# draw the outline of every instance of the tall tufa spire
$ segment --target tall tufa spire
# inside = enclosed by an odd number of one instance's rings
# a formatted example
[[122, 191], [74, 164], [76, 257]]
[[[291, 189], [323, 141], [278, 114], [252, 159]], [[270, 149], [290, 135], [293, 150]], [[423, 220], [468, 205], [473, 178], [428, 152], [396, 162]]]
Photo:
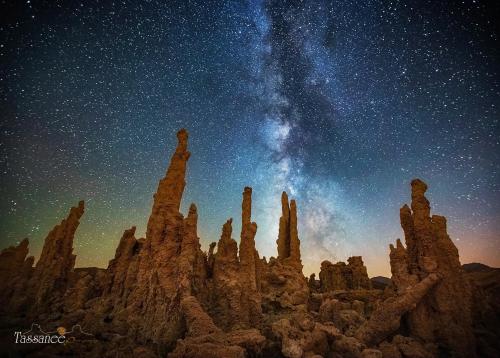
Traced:
[[154, 201], [152, 211], [148, 222], [146, 238], [161, 241], [164, 237], [163, 233], [165, 230], [167, 218], [179, 212], [180, 205], [183, 193], [186, 183], [185, 178], [187, 162], [191, 153], [187, 150], [188, 134], [185, 129], [181, 129], [177, 134], [178, 144], [174, 153], [171, 158], [170, 164], [164, 178], [160, 181], [156, 192], [154, 195]]
[[245, 187], [243, 192], [242, 209], [242, 219], [241, 238], [239, 250], [239, 254], [241, 271], [250, 289], [255, 290], [257, 289], [256, 278], [256, 256], [258, 256], [255, 246], [255, 237], [257, 229], [257, 225], [255, 222], [251, 222], [251, 201], [252, 189], [249, 187]]
[[288, 201], [288, 196], [284, 191], [281, 198], [282, 208], [282, 216], [280, 217], [278, 238], [276, 242], [278, 247], [278, 258], [281, 262], [289, 264], [301, 271], [302, 267], [300, 252], [300, 241], [298, 237], [297, 222], [297, 209], [295, 200]]
[[50, 298], [57, 295], [57, 290], [66, 286], [70, 273], [74, 267], [76, 257], [73, 253], [73, 243], [75, 232], [79, 225], [79, 221], [84, 212], [84, 202], [80, 201], [77, 207], [72, 207], [67, 218], [62, 220], [60, 224], [55, 226], [47, 236], [39, 259], [34, 269], [34, 273], [30, 283], [33, 291], [33, 295], [36, 299], [35, 306], [49, 305]]
[[[429, 200], [424, 196], [428, 186], [420, 179], [414, 179], [411, 183], [411, 208], [405, 204], [400, 210], [401, 225], [404, 232], [406, 247], [398, 240], [396, 246], [390, 245], [390, 259], [393, 282], [399, 292], [406, 292], [409, 287], [415, 287], [433, 275], [437, 275], [441, 279], [418, 305], [405, 316], [406, 323], [413, 335], [427, 342], [444, 342], [442, 347], [457, 357], [474, 357], [474, 338], [472, 330], [472, 313], [470, 309], [472, 291], [467, 279], [463, 276], [457, 248], [447, 233], [445, 218], [436, 214], [431, 216]], [[459, 322], [455, 317], [461, 317]]]

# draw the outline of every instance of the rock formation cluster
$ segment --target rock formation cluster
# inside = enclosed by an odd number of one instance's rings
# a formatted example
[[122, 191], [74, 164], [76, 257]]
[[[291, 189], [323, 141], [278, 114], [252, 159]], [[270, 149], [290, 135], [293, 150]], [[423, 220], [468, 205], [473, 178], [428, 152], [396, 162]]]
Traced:
[[217, 253], [210, 253], [207, 261], [208, 265], [209, 279], [211, 287], [210, 292], [210, 302], [209, 307], [219, 326], [226, 329], [237, 328], [247, 328], [259, 326], [262, 314], [260, 290], [260, 280], [261, 262], [255, 246], [255, 237], [257, 229], [257, 224], [251, 221], [251, 199], [252, 189], [246, 186], [243, 193], [242, 208], [242, 227], [239, 251], [237, 242], [232, 237], [232, 217], [223, 225], [221, 237], [217, 244]]
[[252, 188], [245, 187], [242, 194], [241, 229], [239, 243], [233, 238], [232, 217], [223, 225], [220, 240], [211, 244], [207, 252], [202, 251], [197, 230], [198, 215], [196, 206], [192, 203], [185, 217], [180, 211], [189, 156], [187, 131], [182, 130], [177, 133], [178, 144], [164, 178], [159, 182], [144, 238], [136, 238], [135, 226], [125, 230], [113, 258], [106, 269], [92, 268], [74, 268], [73, 239], [84, 210], [83, 202], [72, 208], [68, 216], [48, 234], [38, 262], [28, 255], [28, 239], [21, 241], [18, 246], [5, 249], [0, 253], [0, 308], [1, 326], [19, 330], [34, 322], [50, 327], [81, 325], [93, 338], [66, 346], [49, 346], [22, 348], [6, 345], [1, 353], [13, 351], [26, 356], [42, 356], [75, 355], [87, 357], [306, 357], [395, 357], [474, 357], [478, 354], [494, 357], [498, 352], [494, 345], [484, 345], [487, 335], [477, 333], [478, 329], [491, 329], [499, 322], [494, 320], [486, 325], [476, 323], [487, 312], [474, 306], [472, 283], [464, 276], [456, 248], [447, 233], [445, 217], [430, 214], [430, 206], [424, 195], [427, 187], [420, 179], [412, 181], [412, 204], [401, 209], [401, 223], [405, 236], [406, 247], [398, 240], [390, 249], [392, 280], [384, 289], [373, 288], [361, 256], [350, 257], [347, 263], [322, 261], [318, 281], [313, 273], [308, 280], [303, 276], [297, 220], [297, 204], [283, 192], [281, 199], [282, 209], [277, 242], [277, 258], [260, 258], [255, 242], [257, 224], [252, 221]]
[[297, 222], [297, 209], [295, 200], [289, 201], [286, 192], [283, 192], [281, 197], [282, 209], [282, 215], [279, 222], [279, 232], [277, 241], [278, 253], [278, 260], [289, 265], [294, 267], [301, 272], [302, 266], [300, 255], [300, 241], [298, 237]]
[[61, 299], [66, 291], [73, 272], [76, 257], [73, 253], [73, 240], [75, 232], [79, 225], [79, 221], [84, 212], [84, 202], [80, 201], [77, 207], [72, 207], [67, 218], [53, 228], [47, 236], [39, 260], [33, 268], [34, 256], [26, 257], [28, 253], [28, 240], [24, 239], [18, 246], [5, 249], [0, 255], [0, 270], [1, 274], [0, 287], [2, 291], [1, 307], [7, 311], [31, 315], [40, 312], [50, 313], [54, 308], [62, 304]]
[[348, 258], [347, 266], [344, 262], [338, 262], [334, 264], [326, 260], [321, 263], [321, 270], [319, 274], [321, 291], [324, 292], [335, 290], [358, 289], [371, 289], [371, 284], [366, 267], [365, 267], [361, 256], [355, 256]]
[[427, 342], [436, 342], [441, 353], [464, 357], [473, 357], [475, 353], [475, 344], [472, 329], [472, 293], [470, 283], [465, 279], [459, 259], [458, 251], [447, 233], [446, 218], [438, 215], [430, 215], [430, 203], [424, 195], [428, 186], [418, 178], [411, 182], [412, 196], [411, 209], [406, 205], [401, 208], [400, 213], [401, 225], [405, 235], [406, 248], [398, 241], [396, 247], [391, 245], [390, 251], [392, 278], [397, 290], [404, 293], [430, 277], [437, 277], [439, 281], [430, 293], [417, 302], [415, 308], [410, 311], [404, 319], [413, 335]]

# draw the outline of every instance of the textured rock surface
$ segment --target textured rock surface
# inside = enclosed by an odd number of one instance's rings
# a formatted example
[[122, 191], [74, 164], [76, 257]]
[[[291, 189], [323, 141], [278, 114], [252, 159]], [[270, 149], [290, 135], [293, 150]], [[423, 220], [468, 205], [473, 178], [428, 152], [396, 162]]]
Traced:
[[1, 279], [0, 282], [1, 288], [8, 287], [8, 284], [14, 276], [16, 276], [22, 269], [25, 263], [25, 260], [29, 250], [28, 248], [29, 244], [28, 239], [24, 239], [16, 246], [12, 246], [2, 250], [0, 254], [0, 275]]
[[353, 256], [348, 259], [348, 263], [347, 265], [343, 262], [339, 262], [334, 264], [326, 260], [321, 263], [321, 270], [319, 274], [320, 282], [320, 291], [325, 292], [336, 290], [357, 289], [371, 289], [371, 282], [368, 276], [366, 267], [365, 267], [361, 256]]
[[431, 274], [415, 285], [407, 288], [405, 292], [397, 296], [389, 298], [380, 304], [378, 308], [373, 312], [369, 320], [363, 324], [355, 334], [356, 338], [367, 345], [372, 346], [381, 342], [396, 331], [400, 327], [401, 317], [406, 313], [414, 309], [416, 305], [420, 302], [429, 291], [440, 280], [436, 274]]
[[302, 267], [300, 252], [300, 241], [298, 237], [297, 222], [297, 209], [295, 200], [289, 201], [286, 192], [283, 192], [281, 197], [282, 211], [282, 216], [280, 217], [279, 228], [279, 232], [277, 241], [278, 249], [278, 260], [301, 271]]
[[223, 225], [221, 237], [217, 245], [217, 251], [213, 260], [213, 283], [211, 313], [219, 326], [225, 329], [229, 329], [240, 324], [243, 319], [241, 308], [241, 288], [239, 280], [239, 270], [238, 249], [236, 241], [231, 238], [232, 230], [232, 219], [230, 219]]
[[244, 293], [243, 298], [245, 309], [248, 313], [248, 318], [247, 322], [250, 327], [254, 327], [258, 326], [261, 320], [262, 313], [260, 291], [260, 258], [255, 246], [255, 237], [257, 229], [257, 224], [251, 221], [251, 199], [252, 189], [246, 186], [243, 193], [242, 208], [242, 223], [241, 238], [239, 252], [240, 266], [239, 279]]
[[319, 274], [320, 284], [320, 288], [322, 292], [326, 292], [336, 290], [344, 290], [348, 288], [347, 285], [348, 273], [345, 262], [339, 262], [333, 265], [330, 261], [326, 260], [321, 263], [321, 269]]
[[73, 253], [73, 245], [74, 235], [79, 224], [79, 221], [84, 212], [84, 202], [80, 201], [77, 207], [72, 207], [67, 218], [62, 221], [59, 225], [55, 226], [46, 238], [41, 255], [34, 269], [29, 285], [30, 296], [34, 298], [33, 310], [44, 310], [43, 307], [52, 306], [55, 299], [62, 296], [66, 290], [70, 272], [73, 270], [76, 257]]
[[108, 294], [118, 301], [126, 301], [126, 299], [130, 293], [132, 284], [135, 283], [135, 277], [138, 267], [138, 253], [140, 252], [142, 241], [138, 241], [135, 237], [135, 232], [136, 228], [134, 227], [125, 231], [116, 250], [115, 257], [109, 263], [106, 273], [105, 290], [105, 294]]
[[269, 262], [262, 260], [258, 266], [261, 278], [260, 287], [262, 295], [262, 306], [264, 311], [268, 313], [283, 310], [306, 310], [310, 292], [307, 281], [302, 272], [302, 268], [300, 252], [300, 242], [298, 238], [297, 227], [297, 207], [294, 199], [289, 204], [287, 195], [284, 191], [281, 198], [282, 210], [282, 216], [280, 217], [278, 238], [276, 242], [278, 250], [278, 258], [270, 257]]
[[262, 306], [264, 311], [268, 313], [279, 311], [283, 309], [290, 310], [305, 310], [309, 299], [309, 288], [306, 279], [301, 272], [296, 271], [295, 268], [281, 262], [274, 258], [270, 258], [269, 263], [262, 265], [262, 282], [261, 286], [262, 300]]
[[[223, 225], [220, 241], [210, 244], [207, 254], [201, 250], [198, 235], [198, 211], [192, 203], [185, 218], [179, 211], [185, 183], [186, 166], [190, 155], [187, 149], [187, 131], [178, 132], [178, 144], [165, 176], [159, 183], [145, 237], [136, 239], [134, 226], [124, 231], [113, 258], [106, 269], [92, 268], [74, 268], [73, 238], [83, 212], [83, 202], [71, 209], [69, 216], [48, 234], [39, 262], [33, 267], [33, 257], [28, 257], [28, 240], [0, 252], [0, 340], [0, 355], [12, 356], [151, 357], [344, 357], [474, 357], [476, 353], [472, 331], [479, 337], [477, 351], [481, 357], [497, 357], [500, 350], [495, 334], [498, 330], [498, 285], [490, 272], [481, 271], [482, 285], [475, 286], [474, 311], [471, 306], [469, 282], [461, 270], [456, 249], [446, 233], [446, 223], [444, 217], [430, 216], [429, 204], [424, 195], [427, 186], [418, 180], [412, 181], [412, 207], [401, 208], [401, 223], [405, 233], [406, 247], [399, 241], [390, 248], [392, 280], [374, 290], [360, 255], [350, 257], [347, 264], [323, 261], [318, 281], [312, 274], [308, 279], [303, 276], [297, 227], [297, 205], [283, 193], [277, 245], [278, 258], [260, 258], [255, 243], [257, 224], [252, 221], [252, 188], [243, 189], [240, 244], [232, 238], [232, 218]], [[91, 337], [70, 345], [53, 345], [31, 348], [2, 343], [12, 341], [12, 331], [27, 328], [35, 319], [48, 330], [80, 324]]]
[[[186, 333], [186, 318], [183, 313], [182, 301], [186, 297], [191, 297], [196, 300], [205, 301], [209, 298], [206, 285], [207, 269], [207, 256], [201, 251], [197, 231], [197, 210], [194, 204], [190, 206], [188, 215], [185, 219], [179, 210], [185, 183], [186, 165], [190, 155], [187, 149], [188, 134], [184, 129], [177, 133], [178, 143], [165, 176], [159, 183], [147, 227], [146, 238], [137, 240], [134, 235], [135, 228], [125, 231], [114, 258], [109, 265], [102, 297], [95, 304], [92, 311], [87, 314], [85, 322], [98, 331], [112, 329], [141, 341], [151, 341], [172, 347], [178, 339]], [[95, 315], [101, 319], [95, 321]]]
[[14, 246], [4, 249], [0, 254], [0, 292], [3, 292], [0, 296], [0, 310], [7, 312], [18, 311], [28, 309], [24, 306], [26, 299], [24, 296], [33, 270], [32, 266], [34, 261], [34, 257], [25, 258], [28, 254], [28, 249], [29, 243], [27, 238], [20, 242], [18, 246]]
[[349, 286], [349, 288], [356, 289], [371, 289], [371, 282], [368, 276], [367, 269], [364, 265], [363, 261], [361, 256], [353, 256], [348, 259], [348, 264], [347, 266], [351, 272], [352, 281]]
[[325, 325], [314, 321], [312, 317], [306, 314], [299, 313], [293, 315], [289, 318], [284, 318], [273, 323], [272, 326], [272, 332], [281, 342], [281, 352], [285, 357], [292, 358], [298, 358], [316, 355], [322, 356], [326, 356], [330, 350], [329, 346], [334, 339], [342, 336], [335, 327], [330, 325]]
[[262, 355], [262, 351], [266, 340], [257, 329], [249, 329], [247, 330], [236, 330], [229, 333], [224, 333], [220, 332], [209, 334], [189, 337], [179, 341], [174, 351], [167, 356], [170, 358], [238, 358], [242, 358], [250, 356], [256, 357]]
[[405, 319], [407, 325], [413, 335], [427, 342], [438, 342], [440, 351], [459, 357], [475, 357], [475, 344], [472, 329], [472, 295], [470, 286], [463, 273], [459, 260], [458, 251], [447, 233], [445, 217], [436, 215], [430, 216], [430, 206], [425, 194], [428, 185], [418, 179], [411, 181], [412, 195], [411, 209], [406, 205], [401, 208], [400, 213], [401, 225], [405, 234], [406, 250], [399, 241], [394, 249], [391, 245], [391, 269], [393, 273], [393, 280], [398, 291], [403, 292], [414, 283], [422, 280], [432, 274], [438, 275], [441, 279], [434, 289], [418, 303], [415, 309], [410, 311]]
[[[88, 302], [97, 297], [101, 296], [106, 276], [106, 270], [93, 267], [95, 268], [78, 268], [71, 272], [69, 277], [68, 286], [63, 298], [64, 305], [64, 309], [66, 313], [80, 312], [88, 307]], [[74, 324], [79, 323], [76, 321], [70, 323]], [[78, 313], [76, 313], [76, 314], [78, 318]]]
[[409, 268], [409, 259], [406, 250], [398, 238], [395, 247], [390, 243], [390, 261], [392, 277], [391, 279], [398, 291], [403, 292], [405, 291], [407, 287], [411, 286], [417, 283], [418, 279], [417, 275], [410, 273]]
[[9, 312], [23, 312], [24, 315], [35, 318], [42, 314], [62, 311], [64, 304], [62, 299], [69, 287], [70, 276], [74, 266], [76, 257], [73, 253], [73, 241], [76, 230], [79, 225], [79, 221], [84, 212], [84, 202], [80, 201], [77, 207], [72, 207], [67, 218], [53, 228], [46, 237], [40, 257], [33, 269], [32, 267], [34, 260], [32, 256], [25, 259], [28, 252], [28, 239], [23, 240], [17, 247], [11, 247], [1, 252], [0, 259], [0, 267], [2, 278], [3, 292], [7, 293], [2, 300], [2, 310]]
[[397, 335], [393, 338], [391, 343], [384, 341], [379, 345], [379, 349], [382, 353], [384, 358], [431, 358], [439, 356], [439, 352], [436, 351], [436, 347], [429, 345], [425, 346], [419, 341], [410, 337], [406, 337], [399, 335]]
[[251, 188], [247, 187], [243, 191], [242, 210], [242, 225], [241, 238], [238, 257], [238, 247], [236, 241], [231, 238], [232, 230], [232, 218], [224, 224], [221, 237], [217, 245], [217, 253], [213, 255], [213, 268], [209, 268], [213, 273], [212, 307], [211, 311], [219, 326], [229, 329], [256, 327], [260, 324], [262, 312], [261, 307], [260, 284], [258, 280], [260, 267], [260, 259], [255, 246], [256, 223], [251, 222]]

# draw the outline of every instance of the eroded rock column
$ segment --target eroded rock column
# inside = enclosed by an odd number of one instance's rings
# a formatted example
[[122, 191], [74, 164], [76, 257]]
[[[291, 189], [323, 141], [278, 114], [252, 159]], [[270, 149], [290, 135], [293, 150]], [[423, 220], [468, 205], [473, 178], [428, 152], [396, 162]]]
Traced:
[[30, 281], [29, 296], [34, 298], [34, 305], [31, 309], [32, 312], [37, 311], [45, 311], [44, 307], [49, 305], [53, 306], [54, 298], [62, 297], [62, 295], [66, 289], [69, 275], [74, 267], [76, 257], [73, 253], [73, 243], [75, 232], [79, 225], [79, 221], [84, 212], [84, 202], [80, 201], [77, 207], [72, 207], [67, 218], [53, 228], [47, 236], [39, 259], [34, 269], [33, 275]]
[[393, 281], [399, 292], [405, 292], [412, 289], [416, 282], [424, 280], [431, 275], [436, 275], [441, 279], [436, 285], [405, 317], [411, 334], [427, 342], [438, 342], [440, 350], [450, 356], [463, 357], [475, 357], [475, 344], [472, 330], [471, 297], [471, 290], [470, 285], [462, 272], [457, 249], [447, 233], [445, 217], [436, 215], [430, 216], [430, 207], [429, 202], [425, 196], [427, 185], [418, 178], [411, 182], [412, 198], [411, 209], [405, 204], [400, 211], [401, 225], [405, 234], [406, 250], [399, 241], [396, 247], [391, 245], [391, 270], [393, 274]]
[[278, 240], [277, 238], [278, 254], [278, 260], [291, 266], [300, 271], [302, 270], [302, 266], [300, 252], [300, 241], [298, 237], [297, 222], [297, 209], [295, 200], [293, 200], [289, 203], [287, 194], [284, 191], [281, 198], [282, 208], [282, 215], [280, 218]]
[[257, 229], [257, 224], [251, 221], [251, 201], [252, 189], [249, 187], [245, 187], [243, 192], [242, 207], [242, 226], [240, 246], [239, 250], [240, 268], [239, 273], [242, 284], [242, 289], [244, 293], [242, 298], [244, 309], [248, 314], [247, 323], [252, 327], [258, 326], [262, 314], [260, 293], [258, 289], [258, 283], [257, 279], [260, 262], [260, 258], [255, 246], [255, 237]]

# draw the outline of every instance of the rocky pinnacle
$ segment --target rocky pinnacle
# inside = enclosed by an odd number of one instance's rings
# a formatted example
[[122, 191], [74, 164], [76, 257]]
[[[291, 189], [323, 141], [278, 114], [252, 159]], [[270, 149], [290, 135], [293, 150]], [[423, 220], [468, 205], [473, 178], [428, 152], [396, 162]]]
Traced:
[[251, 290], [256, 290], [256, 261], [255, 257], [256, 253], [255, 244], [255, 237], [257, 229], [257, 224], [251, 221], [251, 199], [252, 189], [249, 187], [245, 187], [243, 192], [242, 209], [242, 226], [240, 246], [239, 250], [240, 264], [240, 270], [241, 274]]
[[[428, 199], [424, 196], [428, 186], [420, 179], [414, 179], [411, 183], [411, 209], [405, 204], [400, 210], [400, 218], [405, 237], [406, 249], [398, 239], [396, 246], [390, 245], [390, 256], [392, 279], [397, 290], [402, 294], [418, 285], [432, 275], [436, 275], [441, 279], [436, 285], [404, 318], [406, 326], [410, 328], [413, 335], [427, 342], [439, 341], [443, 344], [443, 348], [454, 356], [459, 357], [474, 357], [474, 337], [472, 332], [471, 293], [470, 285], [463, 275], [457, 249], [447, 233], [445, 217], [436, 215], [430, 216], [430, 205]], [[455, 318], [460, 316], [460, 322]]]
[[154, 201], [152, 211], [148, 222], [146, 238], [151, 239], [162, 239], [164, 235], [161, 233], [165, 231], [166, 224], [166, 218], [174, 213], [179, 212], [180, 205], [184, 189], [186, 184], [185, 180], [186, 168], [190, 153], [187, 149], [188, 134], [185, 129], [181, 129], [177, 134], [178, 144], [174, 153], [171, 158], [170, 164], [164, 178], [160, 181], [156, 192], [154, 196]]
[[74, 267], [76, 257], [73, 253], [73, 243], [75, 232], [79, 225], [79, 221], [84, 212], [84, 202], [80, 201], [77, 207], [72, 207], [67, 218], [63, 220], [51, 230], [46, 238], [40, 257], [34, 269], [33, 276], [30, 283], [30, 287], [33, 297], [36, 297], [36, 304], [39, 305], [49, 304], [48, 297], [56, 292], [58, 288], [64, 287], [70, 273]]
[[282, 216], [280, 217], [279, 228], [279, 232], [277, 241], [278, 249], [278, 260], [286, 264], [288, 264], [300, 271], [302, 270], [302, 266], [300, 252], [300, 241], [298, 237], [297, 222], [297, 209], [295, 200], [291, 200], [290, 205], [289, 203], [287, 193], [283, 191], [281, 200], [282, 206]]

